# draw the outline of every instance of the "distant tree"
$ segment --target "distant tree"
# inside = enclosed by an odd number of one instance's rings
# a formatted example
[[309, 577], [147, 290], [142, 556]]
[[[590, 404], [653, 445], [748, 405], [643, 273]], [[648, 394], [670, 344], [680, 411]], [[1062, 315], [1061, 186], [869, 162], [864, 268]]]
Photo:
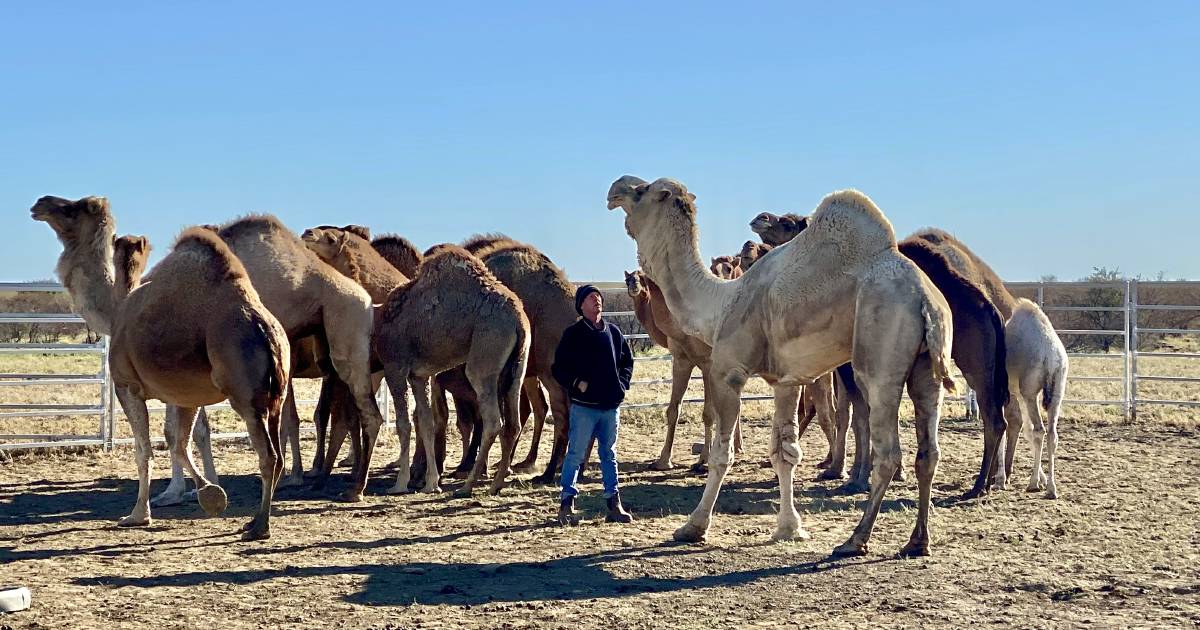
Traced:
[[[1080, 316], [1081, 328], [1088, 330], [1121, 330], [1124, 326], [1124, 313], [1117, 311], [1083, 311]], [[1082, 306], [1103, 307], [1124, 307], [1124, 289], [1119, 286], [1104, 286], [1102, 287], [1089, 287], [1083, 297]], [[1118, 268], [1094, 267], [1092, 273], [1082, 278], [1081, 281], [1099, 283], [1116, 283], [1125, 281], [1125, 277]], [[1119, 338], [1115, 335], [1092, 335], [1090, 339], [1080, 340], [1080, 344], [1096, 348], [1103, 352], [1108, 352], [1114, 342]]]

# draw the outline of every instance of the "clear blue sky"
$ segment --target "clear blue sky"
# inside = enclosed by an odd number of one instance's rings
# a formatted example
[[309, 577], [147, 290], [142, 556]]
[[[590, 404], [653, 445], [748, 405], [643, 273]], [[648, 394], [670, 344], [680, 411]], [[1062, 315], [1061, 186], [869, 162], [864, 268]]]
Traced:
[[379, 3], [31, 3], [7, 4], [0, 25], [0, 198], [5, 244], [0, 249], [0, 281], [50, 278], [60, 248], [45, 225], [30, 221], [27, 210], [39, 195], [108, 195], [121, 232], [149, 235], [160, 257], [184, 225], [223, 221], [249, 211], [273, 211], [297, 231], [314, 224], [353, 222], [406, 235], [420, 246], [460, 239], [475, 231], [503, 231], [541, 247], [575, 279], [618, 279], [637, 262], [619, 212], [605, 211], [606, 187], [621, 174], [681, 179], [698, 197], [704, 256], [734, 252], [751, 234], [746, 224], [760, 210], [809, 212], [829, 190], [854, 186], [874, 197], [902, 235], [927, 224], [954, 231], [1012, 281], [1048, 274], [1074, 280], [1098, 264], [1137, 274], [1200, 278], [1200, 194], [1200, 2], [1040, 2], [1030, 3], [878, 3], [850, 8], [798, 3]]

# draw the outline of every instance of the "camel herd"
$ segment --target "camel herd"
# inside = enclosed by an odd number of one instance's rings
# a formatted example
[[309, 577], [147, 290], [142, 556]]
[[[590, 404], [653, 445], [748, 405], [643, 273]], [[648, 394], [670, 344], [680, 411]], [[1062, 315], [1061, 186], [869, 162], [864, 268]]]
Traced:
[[[363, 226], [317, 226], [298, 236], [270, 215], [252, 215], [224, 224], [185, 229], [163, 260], [145, 273], [150, 246], [145, 237], [118, 236], [107, 199], [42, 197], [31, 209], [33, 219], [49, 223], [64, 248], [56, 270], [78, 311], [94, 330], [111, 335], [110, 371], [135, 439], [139, 486], [133, 510], [119, 526], [149, 525], [152, 507], [182, 502], [191, 476], [199, 504], [211, 516], [225, 510], [202, 407], [227, 400], [245, 422], [261, 468], [261, 508], [243, 530], [247, 540], [269, 538], [271, 505], [276, 488], [305, 483], [322, 489], [347, 438], [353, 470], [343, 500], [361, 501], [383, 418], [373, 396], [385, 379], [395, 402], [400, 450], [392, 493], [441, 491], [451, 394], [464, 453], [452, 475], [467, 477], [456, 495], [467, 495], [488, 473], [489, 452], [498, 436], [501, 454], [489, 490], [498, 494], [510, 472], [532, 472], [544, 421], [553, 414], [554, 438], [548, 465], [534, 482], [554, 483], [565, 454], [569, 398], [550, 373], [554, 352], [564, 330], [576, 319], [572, 286], [559, 268], [537, 248], [496, 234], [419, 250], [399, 235], [374, 237]], [[624, 176], [610, 186], [607, 207], [624, 209], [626, 231], [637, 244], [640, 270], [625, 273], [637, 317], [654, 341], [672, 352], [672, 389], [663, 448], [652, 468], [670, 469], [680, 403], [694, 367], [701, 369], [705, 444], [696, 468], [708, 469], [703, 498], [673, 538], [693, 542], [705, 538], [719, 490], [735, 454], [742, 452], [739, 420], [742, 390], [750, 376], [762, 377], [775, 392], [768, 459], [779, 481], [780, 503], [775, 541], [807, 537], [793, 502], [794, 475], [801, 458], [799, 438], [814, 418], [830, 443], [821, 478], [847, 479], [846, 490], [871, 493], [857, 529], [834, 555], [864, 555], [888, 483], [901, 475], [898, 410], [905, 389], [914, 405], [917, 445], [915, 467], [919, 490], [917, 523], [901, 555], [928, 555], [930, 494], [939, 456], [937, 433], [943, 389], [953, 389], [949, 364], [955, 363], [979, 398], [984, 431], [980, 470], [968, 497], [1004, 487], [1023, 425], [1035, 459], [1028, 489], [1057, 497], [1054, 473], [1058, 417], [1066, 380], [1067, 356], [1047, 318], [1034, 303], [1014, 298], [987, 264], [948, 233], [926, 229], [898, 242], [889, 221], [870, 199], [855, 190], [831, 193], [808, 216], [760, 214], [749, 223], [762, 242], [747, 241], [738, 254], [701, 261], [695, 197], [681, 182]], [[292, 377], [323, 379], [316, 412], [317, 450], [309, 474], [303, 469]], [[166, 432], [173, 469], [172, 482], [151, 500], [149, 398], [167, 403]], [[514, 465], [517, 445], [531, 413], [533, 439], [526, 459]], [[856, 449], [847, 474], [846, 440], [853, 425]], [[203, 473], [192, 458], [193, 440], [202, 454]], [[284, 476], [287, 448], [292, 448], [291, 468]], [[1049, 461], [1047, 473], [1041, 468], [1043, 445]], [[416, 409], [407, 412], [410, 388]]]

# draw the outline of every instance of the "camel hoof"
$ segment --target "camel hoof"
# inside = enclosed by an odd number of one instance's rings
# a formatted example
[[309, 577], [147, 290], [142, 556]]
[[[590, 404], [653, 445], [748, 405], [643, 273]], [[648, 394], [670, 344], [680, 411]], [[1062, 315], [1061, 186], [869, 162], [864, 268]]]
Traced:
[[534, 470], [535, 462], [524, 462], [517, 465], [512, 468], [512, 472], [516, 474], [528, 474]]
[[452, 497], [457, 499], [466, 498], [470, 498], [473, 492], [471, 488], [464, 487], [455, 490], [452, 494]]
[[341, 502], [348, 503], [358, 503], [363, 501], [363, 493], [351, 490], [347, 490], [337, 495], [336, 499]]
[[355, 459], [347, 457], [336, 463], [337, 467], [343, 467], [341, 468], [352, 467], [355, 465]]
[[899, 551], [898, 556], [904, 558], [929, 556], [930, 554], [928, 541], [910, 541]]
[[816, 464], [816, 467], [820, 469], [828, 469], [832, 464], [831, 458], [827, 458]]
[[457, 469], [453, 471], [452, 476], [455, 479], [466, 479], [470, 473], [470, 469]]
[[674, 468], [674, 464], [669, 460], [656, 460], [650, 464], [650, 469], [658, 471], [666, 471], [670, 470]]
[[534, 485], [550, 485], [555, 483], [554, 475], [543, 474], [533, 478], [531, 481]]
[[256, 518], [243, 527], [243, 533], [241, 537], [242, 541], [268, 540], [271, 536], [269, 526], [259, 525]]
[[706, 530], [688, 522], [676, 530], [673, 534], [673, 540], [679, 542], [694, 543], [703, 542], [706, 537]]
[[860, 481], [850, 481], [839, 487], [836, 492], [840, 494], [857, 494], [869, 492], [869, 483]]
[[699, 475], [706, 475], [708, 472], [708, 465], [704, 462], [698, 462], [691, 465], [689, 469], [691, 473]]
[[276, 485], [276, 489], [278, 489], [302, 486], [304, 483], [304, 476], [301, 474], [291, 474], [280, 479]]
[[965, 500], [976, 499], [984, 496], [987, 494], [987, 490], [981, 487], [977, 487], [967, 491], [961, 496]]
[[771, 542], [778, 542], [798, 540], [809, 540], [812, 536], [804, 529], [798, 525], [793, 527], [778, 527], [771, 537]]
[[117, 524], [120, 527], [127, 528], [148, 526], [152, 524], [152, 518], [149, 516], [142, 516], [132, 514], [120, 519]]
[[397, 484], [385, 490], [383, 494], [390, 495], [401, 495], [413, 493], [415, 490], [407, 485], [401, 485]]
[[321, 469], [323, 466], [315, 464], [312, 469], [303, 473], [303, 478], [308, 479], [314, 479], [319, 477], [323, 474]]
[[1057, 490], [1055, 486], [1050, 486], [1046, 491], [1044, 497], [1047, 499], [1058, 499], [1058, 495]]
[[421, 489], [421, 493], [432, 494], [437, 494], [443, 492], [439, 485], [436, 484], [432, 485], [428, 485]]
[[198, 489], [198, 502], [206, 514], [212, 518], [222, 513], [228, 507], [228, 500], [225, 491], [219, 486], [211, 484]]
[[822, 472], [817, 475], [817, 480], [843, 480], [847, 477], [844, 471], [831, 468], [825, 468]]
[[860, 545], [850, 540], [835, 548], [830, 555], [835, 558], [854, 557], [863, 556], [868, 553], [868, 545], [864, 543]]
[[185, 493], [169, 493], [165, 491], [149, 500], [151, 507], [166, 507], [180, 505], [184, 503], [185, 499]]
[[489, 496], [499, 496], [504, 486], [494, 486], [489, 489]]

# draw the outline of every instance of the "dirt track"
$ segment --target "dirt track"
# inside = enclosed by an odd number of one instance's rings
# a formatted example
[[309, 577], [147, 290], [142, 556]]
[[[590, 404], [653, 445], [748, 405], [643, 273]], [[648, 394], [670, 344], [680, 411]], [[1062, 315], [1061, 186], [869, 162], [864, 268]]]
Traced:
[[[624, 497], [638, 519], [632, 526], [604, 525], [597, 483], [585, 485], [587, 522], [573, 529], [551, 526], [556, 491], [520, 485], [497, 497], [370, 496], [364, 504], [345, 505], [294, 490], [281, 491], [269, 542], [242, 543], [234, 532], [258, 503], [253, 457], [245, 446], [228, 445], [216, 455], [232, 505], [223, 518], [204, 519], [197, 505], [158, 509], [151, 528], [118, 531], [112, 524], [132, 506], [137, 486], [131, 453], [21, 456], [0, 465], [0, 584], [26, 584], [34, 593], [34, 610], [0, 618], [0, 627], [349, 627], [688, 627], [810, 625], [966, 626], [970, 624], [1129, 626], [1197, 626], [1200, 622], [1200, 500], [1195, 485], [1200, 468], [1200, 434], [1194, 431], [1158, 431], [1142, 427], [1063, 425], [1057, 502], [1023, 492], [1030, 461], [1022, 443], [1015, 489], [982, 501], [957, 502], [977, 461], [978, 430], [961, 420], [943, 423], [942, 462], [935, 484], [934, 557], [907, 561], [892, 558], [913, 526], [916, 490], [913, 480], [893, 484], [866, 558], [830, 562], [826, 556], [854, 527], [863, 497], [838, 496], [833, 482], [813, 482], [813, 464], [825, 453], [814, 430], [805, 437], [797, 504], [812, 540], [769, 545], [778, 496], [772, 472], [757, 465], [765, 456], [766, 420], [747, 422], [749, 453], [731, 471], [706, 545], [674, 545], [667, 541], [700, 496], [702, 481], [681, 469], [661, 474], [642, 465], [658, 453], [658, 427], [623, 426]], [[687, 461], [686, 444], [697, 428], [683, 427], [675, 461]], [[381, 470], [370, 486], [376, 493], [391, 482]], [[911, 458], [912, 432], [906, 425], [902, 439]], [[160, 479], [167, 459], [161, 451], [155, 459]], [[395, 455], [389, 443], [379, 457], [385, 462]]]

